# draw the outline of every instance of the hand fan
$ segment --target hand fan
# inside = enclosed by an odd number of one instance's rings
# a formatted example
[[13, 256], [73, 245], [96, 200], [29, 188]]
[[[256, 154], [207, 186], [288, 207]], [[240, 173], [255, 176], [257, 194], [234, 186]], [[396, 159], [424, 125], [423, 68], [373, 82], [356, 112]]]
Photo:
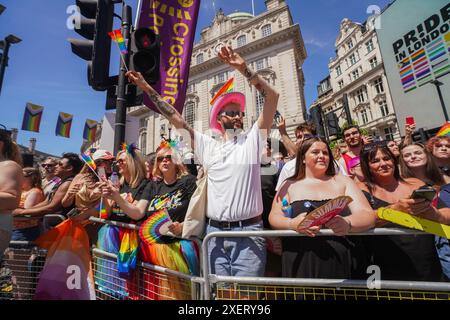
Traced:
[[142, 241], [149, 245], [156, 243], [163, 243], [160, 240], [161, 236], [169, 234], [169, 226], [173, 223], [165, 209], [161, 210], [157, 211], [150, 216], [141, 226], [139, 230], [139, 235]]

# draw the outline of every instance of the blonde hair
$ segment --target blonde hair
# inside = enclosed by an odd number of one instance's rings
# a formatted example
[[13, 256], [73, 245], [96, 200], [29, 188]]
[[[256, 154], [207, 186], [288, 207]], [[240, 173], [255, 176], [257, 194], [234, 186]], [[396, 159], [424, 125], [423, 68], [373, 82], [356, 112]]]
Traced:
[[184, 176], [188, 175], [189, 173], [186, 167], [182, 162], [181, 158], [178, 153], [171, 148], [163, 148], [159, 150], [158, 150], [155, 158], [154, 163], [152, 175], [157, 178], [162, 180], [163, 178], [162, 172], [160, 171], [157, 158], [162, 155], [170, 151], [172, 156], [172, 160], [175, 165], [176, 171], [176, 176], [177, 180]]
[[[125, 150], [121, 150], [117, 155], [116, 160], [124, 153], [126, 154], [126, 159], [128, 171], [130, 175], [130, 182], [129, 184], [131, 188], [137, 188], [141, 182], [145, 179], [146, 175], [145, 161], [140, 151], [134, 149], [134, 155], [132, 155]], [[125, 179], [123, 175], [120, 180], [121, 185], [125, 185]]]

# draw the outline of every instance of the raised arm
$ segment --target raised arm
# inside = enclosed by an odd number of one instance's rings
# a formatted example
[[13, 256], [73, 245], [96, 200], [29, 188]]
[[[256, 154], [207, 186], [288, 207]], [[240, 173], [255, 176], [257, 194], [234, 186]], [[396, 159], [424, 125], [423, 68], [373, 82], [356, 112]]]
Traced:
[[263, 110], [258, 119], [258, 125], [260, 129], [270, 129], [272, 125], [273, 120], [277, 107], [279, 93], [262, 78], [248, 67], [244, 59], [230, 47], [222, 47], [218, 55], [220, 59], [241, 73], [261, 94], [264, 98], [264, 103]]
[[190, 137], [191, 147], [194, 148], [194, 130], [189, 126], [185, 120], [176, 109], [163, 99], [156, 90], [155, 90], [146, 82], [141, 73], [134, 71], [129, 70], [126, 74], [130, 82], [131, 82], [143, 90], [148, 96], [162, 115], [177, 129], [182, 129], [186, 130]]
[[281, 116], [280, 115], [280, 119], [277, 125], [281, 137], [281, 141], [286, 149], [290, 155], [295, 156], [297, 152], [297, 147], [295, 143], [291, 140], [287, 132], [286, 128], [285, 119]]

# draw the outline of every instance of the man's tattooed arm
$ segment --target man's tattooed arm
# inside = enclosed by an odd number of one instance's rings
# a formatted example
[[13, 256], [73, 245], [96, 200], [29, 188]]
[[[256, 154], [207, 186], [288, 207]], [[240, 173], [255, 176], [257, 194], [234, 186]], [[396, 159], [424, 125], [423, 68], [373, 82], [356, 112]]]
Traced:
[[277, 106], [279, 94], [267, 81], [255, 72], [245, 65], [241, 72], [244, 76], [260, 93], [264, 100], [263, 112], [258, 119], [259, 127], [267, 129], [271, 127], [273, 119]]

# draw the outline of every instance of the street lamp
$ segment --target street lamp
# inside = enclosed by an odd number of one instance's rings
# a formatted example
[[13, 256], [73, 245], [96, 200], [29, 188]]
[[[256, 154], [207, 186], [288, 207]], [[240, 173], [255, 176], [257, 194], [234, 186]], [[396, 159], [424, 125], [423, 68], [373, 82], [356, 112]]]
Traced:
[[0, 49], [3, 49], [3, 53], [1, 57], [0, 66], [0, 92], [1, 94], [2, 85], [5, 71], [8, 61], [8, 56], [9, 48], [11, 44], [16, 44], [22, 41], [21, 39], [14, 35], [10, 34], [4, 40], [0, 41]]
[[448, 122], [449, 121], [449, 117], [446, 108], [443, 98], [442, 93], [440, 87], [441, 85], [442, 87], [443, 83], [436, 79], [430, 82], [431, 83], [436, 86], [437, 92], [438, 90], [438, 94], [440, 101], [441, 105], [444, 115], [446, 121]]

